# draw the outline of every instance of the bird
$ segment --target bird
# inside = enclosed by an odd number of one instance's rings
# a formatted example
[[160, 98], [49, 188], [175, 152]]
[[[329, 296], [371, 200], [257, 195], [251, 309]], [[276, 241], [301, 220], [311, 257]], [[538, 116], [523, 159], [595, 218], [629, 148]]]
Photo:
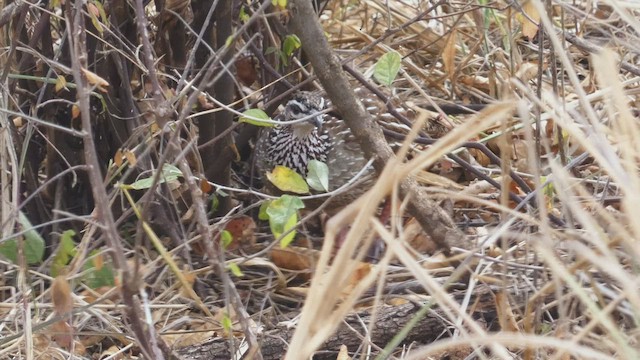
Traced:
[[[255, 162], [259, 175], [263, 176], [277, 165], [285, 166], [306, 177], [310, 160], [317, 160], [325, 163], [328, 168], [329, 188], [330, 192], [340, 188], [353, 181], [355, 185], [331, 199], [331, 208], [342, 207], [363, 194], [375, 182], [375, 173], [360, 145], [345, 122], [338, 116], [332, 113], [326, 114], [331, 107], [330, 101], [319, 92], [297, 91], [286, 104], [283, 109], [274, 119], [283, 123], [271, 128], [264, 128], [256, 143], [255, 150]], [[397, 122], [386, 110], [386, 105], [362, 88], [356, 88], [355, 91], [362, 101], [365, 107], [374, 117], [378, 123], [395, 132], [405, 134], [410, 131], [409, 126]], [[411, 114], [410, 110], [401, 109], [406, 114]], [[358, 181], [354, 181], [355, 175], [361, 175]]]
[[[256, 166], [260, 174], [270, 171], [277, 165], [285, 166], [306, 177], [308, 169], [308, 165], [311, 160], [317, 160], [325, 163], [328, 169], [329, 191], [340, 188], [348, 182], [367, 165], [368, 160], [348, 127], [342, 119], [325, 114], [330, 102], [317, 92], [299, 91], [287, 102], [282, 112], [274, 120], [287, 123], [266, 129], [260, 136], [257, 142], [255, 150], [256, 156]], [[370, 178], [374, 170], [370, 168], [364, 171], [364, 178]], [[302, 120], [294, 123], [288, 123], [295, 120]]]

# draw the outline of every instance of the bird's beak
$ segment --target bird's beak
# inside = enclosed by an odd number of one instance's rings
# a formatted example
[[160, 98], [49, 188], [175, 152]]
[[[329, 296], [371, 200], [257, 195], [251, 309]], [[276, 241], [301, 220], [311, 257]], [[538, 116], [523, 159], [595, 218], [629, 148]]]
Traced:
[[321, 129], [323, 124], [323, 115], [319, 115], [319, 116], [314, 117], [311, 119], [310, 119], [312, 124], [319, 129]]

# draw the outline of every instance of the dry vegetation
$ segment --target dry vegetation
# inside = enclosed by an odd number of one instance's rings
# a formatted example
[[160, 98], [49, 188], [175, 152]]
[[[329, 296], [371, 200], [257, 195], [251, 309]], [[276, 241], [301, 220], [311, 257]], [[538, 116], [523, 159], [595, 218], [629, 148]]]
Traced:
[[[214, 1], [71, 0], [34, 3], [0, 1], [0, 359], [308, 359], [389, 359], [638, 359], [640, 224], [634, 214], [640, 200], [639, 148], [640, 8], [635, 1], [501, 1], [339, 0], [319, 1], [321, 15], [304, 23], [311, 27], [318, 19], [353, 88], [366, 86], [401, 105], [414, 109], [408, 124], [399, 115], [383, 124], [388, 138], [391, 124], [416, 125], [397, 158], [386, 159], [372, 132], [359, 135], [366, 152], [375, 155], [379, 179], [374, 188], [327, 221], [315, 211], [300, 213], [295, 241], [285, 248], [257, 212], [268, 199], [252, 170], [252, 148], [259, 127], [236, 120], [243, 111], [258, 107], [271, 115], [295, 89], [325, 89], [331, 99], [350, 98], [334, 89], [343, 72], [323, 72], [316, 52], [323, 44], [300, 32], [301, 50], [292, 36], [304, 0], [250, 2], [226, 0]], [[402, 55], [401, 69], [391, 87], [378, 84], [372, 77], [377, 60], [392, 50]], [[369, 260], [371, 247], [386, 250]]]

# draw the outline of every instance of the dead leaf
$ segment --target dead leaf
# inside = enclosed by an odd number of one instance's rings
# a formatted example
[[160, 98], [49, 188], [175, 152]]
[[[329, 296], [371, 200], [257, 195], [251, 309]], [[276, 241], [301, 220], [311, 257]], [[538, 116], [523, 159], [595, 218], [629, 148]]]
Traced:
[[502, 331], [516, 332], [520, 332], [516, 319], [511, 306], [507, 297], [503, 292], [498, 292], [495, 297], [496, 307], [498, 310], [498, 316], [500, 325]]
[[124, 153], [124, 155], [126, 158], [131, 167], [135, 167], [137, 163], [137, 159], [135, 153], [130, 150], [126, 150]]
[[15, 117], [14, 119], [13, 117], [13, 122], [16, 128], [18, 128], [18, 129], [24, 126], [24, 121], [22, 117]]
[[73, 329], [67, 322], [63, 321], [58, 321], [53, 324], [50, 329], [52, 333], [52, 340], [56, 342], [61, 348], [69, 349], [73, 343]]
[[232, 235], [233, 239], [231, 243], [226, 249], [232, 251], [240, 248], [249, 248], [255, 244], [255, 234], [256, 226], [255, 222], [251, 217], [244, 215], [231, 219], [224, 228]]
[[257, 80], [258, 76], [258, 71], [257, 73], [255, 58], [249, 55], [250, 56], [242, 56], [237, 59], [235, 63], [236, 73], [239, 80], [246, 86], [250, 86]]
[[118, 168], [122, 166], [123, 162], [123, 155], [121, 149], [118, 149], [115, 154], [113, 160], [114, 163]]
[[65, 77], [61, 75], [59, 75], [56, 81], [55, 86], [55, 92], [57, 93], [61, 91], [62, 89], [66, 89], [67, 82]]
[[213, 187], [209, 182], [204, 179], [203, 178], [200, 182], [200, 189], [203, 193], [208, 194], [209, 194], [213, 191]]
[[451, 32], [445, 46], [443, 50], [442, 57], [444, 67], [446, 72], [451, 80], [453, 80], [456, 68], [455, 65], [456, 45], [457, 41], [457, 30], [454, 28]]
[[540, 20], [540, 16], [532, 2], [534, 1], [528, 1], [522, 6], [523, 14], [518, 14], [517, 19], [522, 25], [522, 32], [524, 36], [531, 40], [536, 36], [538, 31]]
[[72, 117], [72, 119], [77, 119], [79, 117], [80, 113], [80, 109], [77, 104], [73, 104], [71, 113]]
[[89, 84], [95, 86], [98, 91], [105, 93], [107, 92], [106, 88], [109, 87], [109, 83], [104, 79], [93, 72], [88, 70], [84, 68], [81, 69]]
[[58, 315], [63, 315], [68, 314], [72, 311], [73, 307], [73, 300], [72, 295], [71, 288], [65, 276], [63, 275], [58, 275], [54, 280], [51, 287], [51, 295], [55, 313]]
[[315, 262], [317, 256], [315, 255], [307, 249], [292, 246], [285, 248], [274, 248], [269, 255], [273, 263], [280, 268], [285, 269], [298, 271], [303, 270], [311, 270], [312, 266]]
[[336, 360], [349, 360], [353, 359], [348, 355], [348, 349], [346, 345], [342, 344], [340, 347], [340, 350], [338, 355], [336, 358]]

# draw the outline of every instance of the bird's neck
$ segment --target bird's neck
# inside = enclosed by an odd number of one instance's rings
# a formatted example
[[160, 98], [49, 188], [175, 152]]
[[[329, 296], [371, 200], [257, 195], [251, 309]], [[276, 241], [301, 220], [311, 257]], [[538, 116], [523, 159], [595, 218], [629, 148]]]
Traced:
[[318, 137], [318, 129], [312, 124], [307, 123], [303, 124], [298, 124], [295, 126], [290, 126], [290, 130], [293, 136], [298, 139], [306, 139], [310, 137]]

